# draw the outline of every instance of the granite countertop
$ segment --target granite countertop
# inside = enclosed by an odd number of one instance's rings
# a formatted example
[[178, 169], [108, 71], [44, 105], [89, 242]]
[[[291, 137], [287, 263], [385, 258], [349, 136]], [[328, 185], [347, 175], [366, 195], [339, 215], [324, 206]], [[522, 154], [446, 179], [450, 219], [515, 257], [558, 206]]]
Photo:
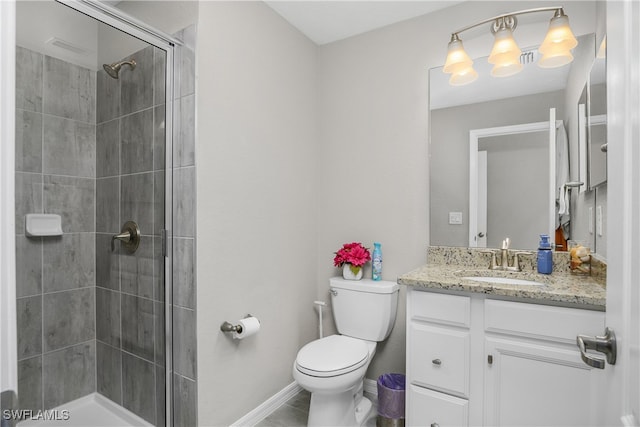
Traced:
[[[436, 290], [478, 293], [506, 298], [517, 301], [569, 306], [593, 310], [605, 311], [606, 302], [606, 265], [598, 261], [592, 263], [592, 275], [577, 275], [568, 270], [569, 260], [567, 253], [554, 253], [554, 271], [550, 276], [537, 273], [534, 263], [535, 256], [526, 257], [521, 264], [523, 271], [515, 272], [488, 269], [488, 257], [477, 249], [465, 248], [429, 247], [426, 265], [400, 276], [397, 280], [398, 284]], [[516, 285], [492, 282], [480, 282], [464, 278], [473, 276], [509, 278], [539, 282], [544, 285]]]

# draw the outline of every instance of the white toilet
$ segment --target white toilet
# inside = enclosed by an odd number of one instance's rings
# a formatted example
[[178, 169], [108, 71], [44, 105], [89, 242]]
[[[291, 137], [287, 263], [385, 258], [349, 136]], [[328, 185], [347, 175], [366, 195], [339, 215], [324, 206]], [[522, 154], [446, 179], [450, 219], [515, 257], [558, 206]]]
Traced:
[[332, 310], [339, 335], [333, 335], [308, 343], [298, 352], [293, 368], [293, 376], [300, 386], [312, 393], [307, 426], [362, 426], [371, 412], [372, 404], [363, 394], [363, 378], [375, 353], [377, 343], [386, 339], [394, 326], [396, 316], [399, 287], [395, 282], [366, 280], [352, 281], [332, 277], [330, 284]]

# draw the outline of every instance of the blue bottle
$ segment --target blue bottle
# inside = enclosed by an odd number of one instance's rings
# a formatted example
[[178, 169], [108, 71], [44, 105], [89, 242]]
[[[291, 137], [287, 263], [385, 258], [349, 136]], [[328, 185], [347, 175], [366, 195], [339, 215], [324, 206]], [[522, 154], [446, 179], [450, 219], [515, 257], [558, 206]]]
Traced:
[[540, 236], [540, 242], [538, 251], [537, 256], [537, 269], [538, 273], [545, 274], [551, 274], [553, 266], [551, 245], [549, 239], [549, 235], [544, 234]]
[[372, 258], [372, 278], [374, 281], [378, 281], [382, 279], [382, 256], [381, 247], [380, 243], [374, 242], [374, 246]]

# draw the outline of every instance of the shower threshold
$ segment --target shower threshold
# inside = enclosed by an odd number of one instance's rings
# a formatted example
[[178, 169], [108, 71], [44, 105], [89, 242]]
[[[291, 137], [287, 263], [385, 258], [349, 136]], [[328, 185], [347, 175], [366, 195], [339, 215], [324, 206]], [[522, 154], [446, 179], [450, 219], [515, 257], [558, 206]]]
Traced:
[[93, 393], [76, 400], [69, 402], [51, 410], [45, 412], [45, 417], [54, 418], [57, 416], [57, 420], [30, 419], [18, 423], [17, 427], [118, 427], [133, 426], [151, 427], [153, 425], [121, 406], [101, 395], [97, 393]]

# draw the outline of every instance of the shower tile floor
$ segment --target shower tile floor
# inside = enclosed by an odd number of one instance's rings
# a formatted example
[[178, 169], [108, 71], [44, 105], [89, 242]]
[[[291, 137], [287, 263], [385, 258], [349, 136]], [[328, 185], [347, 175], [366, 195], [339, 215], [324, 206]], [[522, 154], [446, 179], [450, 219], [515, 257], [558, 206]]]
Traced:
[[[303, 390], [299, 393], [290, 399], [283, 405], [256, 425], [256, 427], [306, 427], [307, 423], [308, 411], [310, 399], [310, 392]], [[377, 414], [377, 399], [365, 392], [365, 396], [371, 400], [374, 406], [371, 414], [364, 425], [367, 427], [375, 427]]]

